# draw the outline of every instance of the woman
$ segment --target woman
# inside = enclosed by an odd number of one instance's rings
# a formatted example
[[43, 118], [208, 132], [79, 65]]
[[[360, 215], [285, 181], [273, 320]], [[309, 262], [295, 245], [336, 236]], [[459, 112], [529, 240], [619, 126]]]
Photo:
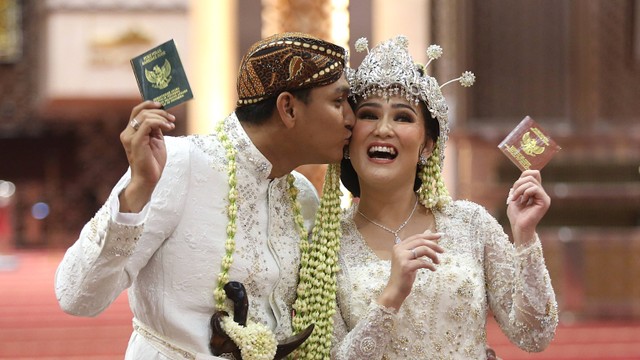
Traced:
[[[332, 357], [336, 359], [486, 359], [486, 315], [491, 310], [504, 333], [514, 344], [527, 351], [543, 351], [553, 337], [557, 323], [557, 305], [535, 227], [549, 208], [550, 200], [542, 187], [539, 171], [525, 171], [513, 185], [509, 198], [507, 211], [513, 235], [513, 245], [497, 221], [483, 207], [468, 201], [451, 201], [441, 176], [442, 156], [449, 129], [446, 104], [436, 80], [425, 74], [425, 67], [415, 65], [408, 52], [406, 37], [396, 37], [372, 49], [357, 69], [350, 72], [349, 78], [355, 99], [354, 109], [357, 120], [350, 145], [342, 165], [342, 181], [357, 199], [343, 218], [337, 295], [339, 310], [335, 320], [335, 336]], [[428, 51], [430, 61], [440, 56], [441, 48], [432, 46]], [[463, 85], [470, 86], [474, 79], [472, 73], [465, 73], [460, 80]], [[360, 39], [356, 49], [365, 47]]]

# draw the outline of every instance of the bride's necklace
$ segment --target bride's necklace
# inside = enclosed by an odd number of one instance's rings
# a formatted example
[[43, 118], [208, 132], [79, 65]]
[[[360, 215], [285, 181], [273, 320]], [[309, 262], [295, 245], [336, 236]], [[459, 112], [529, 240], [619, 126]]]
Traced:
[[414, 214], [417, 208], [418, 201], [417, 197], [413, 207], [413, 208], [407, 219], [398, 227], [395, 231], [389, 228], [370, 219], [365, 215], [358, 209], [357, 212], [366, 220], [373, 224], [394, 235], [395, 239], [394, 240], [397, 245], [401, 240], [398, 234], [408, 223]]

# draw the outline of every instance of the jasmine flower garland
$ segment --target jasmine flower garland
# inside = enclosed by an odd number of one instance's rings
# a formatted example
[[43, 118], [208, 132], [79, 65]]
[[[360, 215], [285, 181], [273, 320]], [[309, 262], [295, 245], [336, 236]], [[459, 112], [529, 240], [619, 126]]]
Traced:
[[294, 332], [300, 332], [314, 322], [314, 331], [306, 342], [301, 345], [296, 352], [295, 359], [326, 359], [330, 358], [331, 342], [333, 335], [333, 316], [336, 310], [336, 275], [339, 269], [337, 258], [340, 245], [341, 233], [340, 216], [341, 212], [340, 201], [340, 171], [339, 164], [330, 164], [327, 169], [320, 206], [316, 215], [312, 236], [312, 241], [306, 244], [301, 244], [301, 260], [297, 298], [293, 306], [295, 313], [292, 323]]
[[[292, 320], [293, 330], [298, 333], [314, 322], [314, 331], [297, 352], [296, 359], [324, 359], [329, 358], [333, 333], [333, 321], [332, 317], [335, 312], [336, 274], [339, 269], [337, 259], [341, 237], [340, 216], [340, 195], [339, 164], [333, 164], [328, 167], [321, 201], [316, 217], [312, 235], [314, 240], [310, 244], [305, 227], [300, 205], [297, 200], [298, 190], [295, 186], [295, 176], [288, 174], [288, 187], [291, 198], [294, 218], [300, 237], [300, 246], [301, 262], [299, 272], [298, 296], [294, 305], [296, 313]], [[214, 294], [216, 309], [231, 312], [226, 306], [226, 295], [223, 287], [229, 280], [229, 271], [232, 264], [235, 247], [236, 223], [238, 207], [237, 203], [236, 150], [225, 133], [222, 122], [216, 126], [216, 132], [226, 152], [229, 190], [227, 210], [228, 222], [226, 231], [225, 254], [221, 263], [221, 268]], [[272, 331], [262, 324], [248, 322], [246, 327], [241, 326], [234, 321], [230, 315], [222, 319], [222, 324], [227, 334], [240, 348], [243, 360], [260, 360], [273, 359], [277, 348], [277, 343]]]
[[220, 122], [216, 128], [216, 132], [226, 151], [229, 190], [227, 210], [228, 223], [226, 228], [227, 238], [225, 244], [225, 254], [221, 262], [221, 270], [218, 276], [218, 282], [214, 292], [214, 297], [216, 305], [216, 309], [230, 312], [225, 307], [226, 295], [223, 287], [229, 282], [228, 274], [233, 261], [232, 256], [235, 250], [236, 221], [238, 208], [237, 201], [238, 193], [237, 189], [236, 166], [236, 150], [233, 146], [223, 130], [224, 123]]
[[297, 200], [298, 190], [295, 186], [295, 177], [289, 173], [288, 178], [289, 191], [291, 198], [294, 215], [294, 220], [297, 226], [299, 233], [301, 241], [300, 242], [300, 251], [302, 255], [304, 249], [308, 248], [308, 234], [306, 229], [304, 225], [304, 219], [302, 215], [301, 205]]
[[421, 204], [430, 209], [440, 209], [450, 202], [451, 198], [447, 190], [442, 177], [439, 159], [440, 159], [440, 149], [438, 143], [431, 155], [427, 160], [427, 163], [421, 168], [418, 175], [422, 181], [422, 185], [417, 191]]
[[248, 322], [246, 326], [242, 326], [235, 322], [229, 315], [222, 319], [222, 326], [227, 334], [241, 350], [241, 355], [243, 360], [273, 360], [275, 356], [277, 348], [277, 342], [275, 336], [267, 327], [260, 323]]
[[[238, 206], [237, 201], [238, 196], [236, 172], [236, 151], [223, 129], [224, 123], [220, 122], [216, 128], [216, 132], [226, 152], [229, 190], [227, 210], [228, 223], [226, 228], [227, 238], [225, 244], [225, 254], [221, 262], [221, 270], [218, 276], [218, 281], [214, 293], [216, 309], [232, 313], [226, 306], [226, 295], [223, 287], [229, 282], [229, 271], [233, 261], [233, 254], [235, 250], [235, 238], [237, 227], [236, 223]], [[232, 316], [227, 316], [222, 319], [221, 323], [226, 333], [239, 348], [244, 360], [270, 360], [274, 358], [277, 348], [277, 342], [272, 331], [262, 324], [250, 322], [245, 326], [241, 326], [233, 320]], [[293, 183], [294, 179], [293, 175], [289, 174], [289, 190], [292, 195], [294, 214], [298, 226], [303, 224], [296, 219], [302, 218], [296, 196], [297, 192]], [[301, 234], [305, 234], [304, 241], [306, 243], [306, 232], [302, 226]]]

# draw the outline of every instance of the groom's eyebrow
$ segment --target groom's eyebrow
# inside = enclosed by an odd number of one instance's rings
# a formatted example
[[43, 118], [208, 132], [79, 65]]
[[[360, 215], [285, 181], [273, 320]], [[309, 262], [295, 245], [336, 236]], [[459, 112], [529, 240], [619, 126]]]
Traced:
[[344, 85], [337, 88], [336, 88], [335, 92], [339, 94], [349, 94], [350, 90], [350, 87], [348, 85]]

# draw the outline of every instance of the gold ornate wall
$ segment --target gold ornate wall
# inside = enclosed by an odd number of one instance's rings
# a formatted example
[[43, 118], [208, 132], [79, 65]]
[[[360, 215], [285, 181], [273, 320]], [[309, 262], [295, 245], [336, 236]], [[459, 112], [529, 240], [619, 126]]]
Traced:
[[262, 0], [262, 37], [266, 37], [272, 34], [285, 31], [296, 31], [308, 33], [320, 38], [328, 40], [348, 48], [349, 36], [349, 0]]
[[263, 24], [262, 37], [266, 37], [272, 34], [285, 31], [298, 31], [308, 33], [324, 39], [330, 39], [331, 30], [331, 15], [332, 7], [331, 0], [262, 0], [263, 8], [262, 14]]
[[18, 60], [22, 51], [22, 36], [21, 19], [22, 15], [20, 3], [18, 0], [0, 0], [0, 63], [5, 62], [14, 62]]

